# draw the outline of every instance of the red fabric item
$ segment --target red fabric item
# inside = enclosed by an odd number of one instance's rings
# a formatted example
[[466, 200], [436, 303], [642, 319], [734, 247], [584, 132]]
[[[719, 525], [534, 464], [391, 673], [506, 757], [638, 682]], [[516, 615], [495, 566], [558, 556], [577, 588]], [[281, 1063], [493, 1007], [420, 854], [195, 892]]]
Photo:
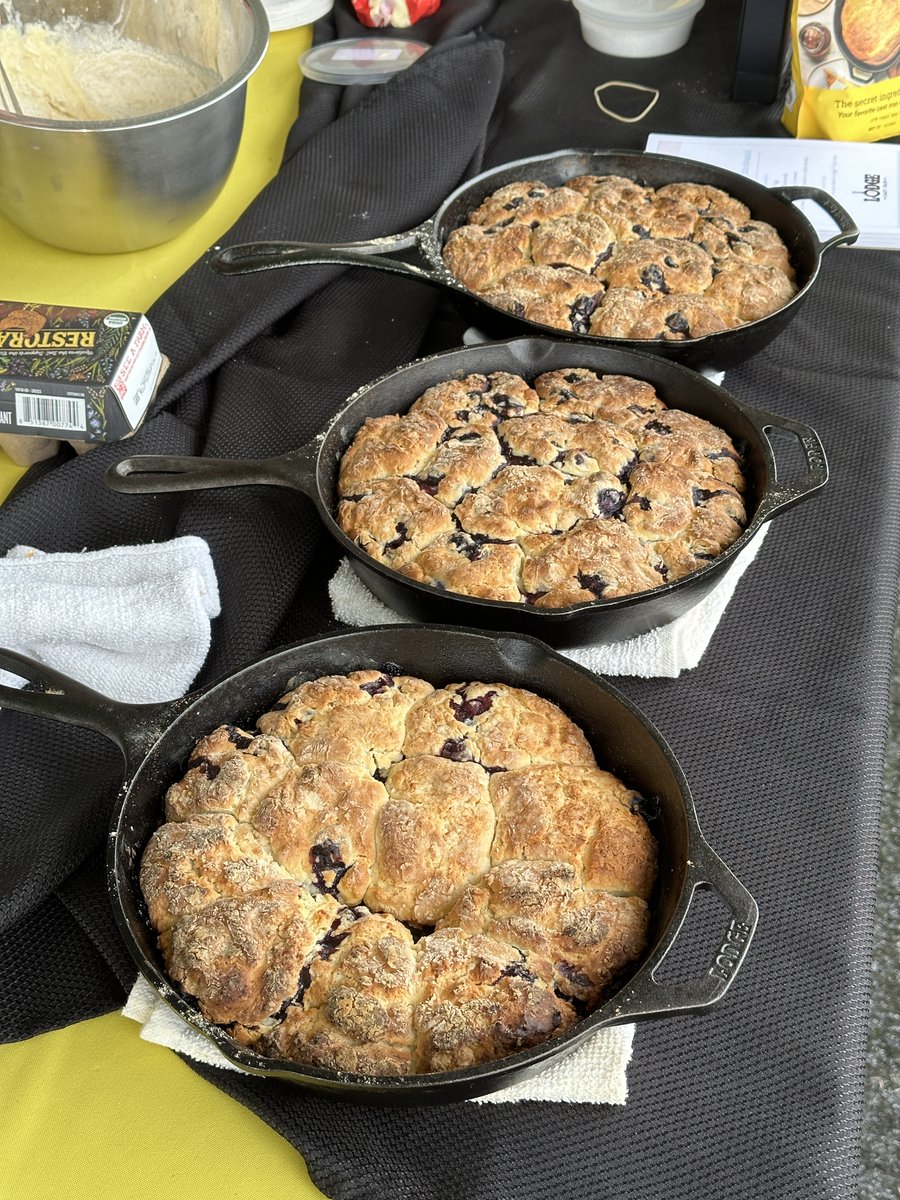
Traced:
[[353, 9], [362, 24], [369, 27], [384, 27], [391, 26], [401, 28], [409, 27], [421, 18], [433, 14], [440, 5], [440, 0], [352, 0]]

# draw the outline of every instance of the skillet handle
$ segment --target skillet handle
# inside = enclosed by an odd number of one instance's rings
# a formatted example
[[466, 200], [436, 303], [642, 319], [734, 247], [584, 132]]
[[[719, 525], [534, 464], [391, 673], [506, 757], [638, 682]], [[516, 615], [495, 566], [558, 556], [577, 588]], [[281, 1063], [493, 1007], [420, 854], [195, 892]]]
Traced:
[[816, 203], [828, 213], [838, 225], [840, 232], [820, 244], [819, 253], [823, 254], [833, 246], [854, 244], [860, 236], [860, 231], [854, 219], [831, 194], [820, 188], [804, 185], [790, 185], [771, 189], [774, 194], [790, 202], [800, 199], [809, 199]]
[[106, 736], [120, 748], [130, 771], [141, 761], [161, 733], [190, 702], [192, 698], [182, 697], [176, 700], [153, 704], [135, 704], [114, 700], [48, 666], [12, 650], [0, 648], [0, 667], [37, 685], [41, 690], [19, 688], [0, 683], [0, 707], [51, 719], [89, 729]]
[[769, 520], [778, 512], [788, 509], [806, 498], [824, 486], [829, 477], [829, 469], [823, 445], [816, 431], [806, 424], [788, 418], [745, 406], [768, 443], [774, 459], [775, 449], [768, 432], [774, 428], [795, 436], [799, 441], [806, 460], [806, 476], [792, 482], [780, 483], [777, 478], [772, 486], [762, 500], [758, 512], [760, 520]]
[[140, 455], [128, 457], [114, 464], [107, 470], [104, 481], [108, 488], [121, 493], [136, 494], [192, 491], [236, 486], [265, 485], [281, 486], [299, 490], [314, 500], [316, 485], [315, 467], [318, 445], [314, 442], [284, 455], [267, 459], [225, 459], [156, 455]]
[[388, 257], [391, 252], [418, 246], [420, 235], [427, 229], [424, 225], [399, 234], [364, 241], [337, 244], [279, 241], [244, 243], [223, 248], [210, 259], [212, 269], [223, 275], [237, 275], [303, 264], [335, 264], [347, 266], [366, 266], [412, 277], [431, 283], [446, 285], [449, 280], [427, 265], [421, 266]]
[[[706, 972], [701, 978], [684, 982], [659, 983], [652, 977], [665, 958], [665, 954], [648, 970], [640, 972], [614, 999], [616, 1014], [611, 1023], [621, 1023], [632, 1020], [676, 1013], [700, 1012], [717, 1003], [729, 988], [743, 961], [757, 924], [758, 908], [751, 895], [702, 837], [697, 837], [688, 866], [688, 899], [682, 910], [680, 925], [685, 921], [695, 891], [712, 888], [731, 912], [731, 920]], [[665, 950], [668, 955], [678, 937]]]

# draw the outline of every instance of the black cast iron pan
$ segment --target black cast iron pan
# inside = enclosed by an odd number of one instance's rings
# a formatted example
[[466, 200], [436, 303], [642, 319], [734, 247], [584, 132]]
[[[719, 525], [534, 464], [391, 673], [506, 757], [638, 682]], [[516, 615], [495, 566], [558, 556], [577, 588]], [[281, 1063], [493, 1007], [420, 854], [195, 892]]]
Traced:
[[[17, 653], [0, 649], [0, 665], [44, 690], [22, 690], [0, 685], [0, 705], [93, 729], [117, 743], [125, 757], [125, 776], [112, 818], [108, 840], [108, 886], [119, 929], [142, 975], [187, 1023], [210, 1039], [233, 1063], [255, 1074], [287, 1080], [329, 1096], [369, 1103], [417, 1104], [470, 1098], [534, 1075], [575, 1049], [601, 1026], [707, 1009], [723, 998], [744, 958], [759, 915], [754, 900], [702, 837], [687, 781], [676, 758], [654, 726], [613, 686], [530, 638], [425, 625], [419, 628], [379, 627], [305, 642], [277, 651], [211, 686], [164, 704], [129, 704], [113, 701]], [[168, 786], [183, 775], [195, 740], [224, 722], [248, 728], [289, 687], [321, 675], [367, 668], [416, 675], [438, 686], [461, 681], [502, 682], [532, 690], [558, 704], [588, 735], [599, 761], [659, 808], [651, 826], [659, 844], [659, 873], [654, 895], [648, 948], [630, 976], [604, 1004], [558, 1039], [475, 1068], [402, 1078], [342, 1075], [285, 1061], [266, 1059], [232, 1042], [221, 1030], [203, 1020], [192, 1002], [174, 989], [165, 978], [136, 878], [143, 848], [163, 818], [162, 799]], [[675, 943], [697, 889], [713, 888], [728, 910], [720, 936], [709, 949], [706, 968], [693, 979], [661, 983], [653, 978]]]
[[869, 82], [877, 75], [887, 72], [900, 58], [900, 40], [895, 50], [888, 59], [875, 63], [861, 58], [854, 54], [848, 47], [843, 34], [842, 17], [846, 0], [836, 0], [833, 22], [835, 40], [840, 51], [848, 61], [851, 66], [851, 73], [855, 79], [865, 82]]
[[[265, 483], [299, 490], [312, 499], [327, 530], [343, 549], [357, 575], [389, 608], [411, 619], [523, 632], [560, 647], [606, 644], [641, 634], [683, 614], [706, 595], [765, 522], [825, 485], [829, 471], [818, 435], [806, 425], [747, 406], [703, 376], [672, 362], [616, 347], [533, 338], [470, 347], [415, 361], [360, 389], [314, 441], [284, 455], [264, 460], [225, 460], [142, 455], [124, 459], [108, 470], [105, 482], [116, 491], [136, 493], [193, 490]], [[543, 372], [575, 366], [610, 374], [626, 374], [650, 381], [668, 406], [683, 409], [722, 427], [744, 448], [751, 493], [748, 499], [749, 526], [733, 545], [698, 572], [634, 596], [603, 599], [559, 609], [540, 609], [526, 604], [478, 599], [420, 584], [376, 562], [342, 532], [334, 516], [339, 460], [366, 418], [406, 411], [419, 395], [438, 382], [471, 374], [505, 370], [532, 380]], [[772, 429], [799, 441], [805, 461], [802, 477], [792, 482], [781, 482], [768, 432]]]
[[[748, 359], [764, 347], [793, 319], [815, 283], [823, 254], [833, 246], [855, 242], [860, 233], [852, 218], [827, 191], [804, 185], [769, 188], [736, 173], [683, 158], [651, 154], [584, 150], [562, 150], [551, 154], [515, 161], [484, 172], [453, 191], [434, 216], [412, 230], [368, 241], [336, 245], [296, 242], [257, 242], [226, 247], [213, 257], [210, 264], [220, 273], [237, 274], [310, 263], [331, 263], [374, 267], [413, 277], [452, 289], [472, 320], [491, 336], [506, 337], [529, 332], [644, 351], [692, 366], [724, 368]], [[734, 329], [682, 341], [664, 341], [596, 338], [564, 331], [516, 316], [488, 303], [458, 282], [443, 263], [442, 249], [451, 231], [467, 221], [468, 215], [488, 195], [507, 183], [535, 179], [556, 187], [582, 174], [618, 174], [655, 187], [674, 182], [696, 182], [717, 186], [748, 205], [754, 218], [773, 224], [786, 244], [796, 271], [799, 290], [792, 300], [777, 312]], [[811, 223], [792, 202], [799, 199], [811, 199], [832, 215], [841, 232], [821, 243]], [[391, 252], [415, 248], [423, 262], [419, 265], [388, 257]]]

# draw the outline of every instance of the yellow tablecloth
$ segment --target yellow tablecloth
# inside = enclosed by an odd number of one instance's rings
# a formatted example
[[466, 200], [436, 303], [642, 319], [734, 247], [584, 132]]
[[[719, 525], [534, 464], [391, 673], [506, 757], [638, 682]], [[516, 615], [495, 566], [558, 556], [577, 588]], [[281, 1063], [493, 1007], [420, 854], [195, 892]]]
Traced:
[[[267, 1194], [292, 1196], [292, 1200], [322, 1200], [297, 1152], [251, 1112], [204, 1081], [167, 1050], [141, 1041], [137, 1024], [115, 1013], [0, 1049], [0, 1200], [95, 1200], [103, 1196], [134, 1200], [160, 1195], [176, 1200], [243, 1200]], [[299, 74], [296, 57], [311, 42], [309, 29], [274, 33], [264, 62], [249, 82], [244, 133], [233, 174], [208, 214], [187, 232], [167, 245], [127, 255], [93, 256], [66, 252], [37, 243], [0, 218], [0, 298], [144, 311], [233, 221], [278, 169], [287, 132], [296, 115]], [[0, 452], [0, 501], [23, 471]]]

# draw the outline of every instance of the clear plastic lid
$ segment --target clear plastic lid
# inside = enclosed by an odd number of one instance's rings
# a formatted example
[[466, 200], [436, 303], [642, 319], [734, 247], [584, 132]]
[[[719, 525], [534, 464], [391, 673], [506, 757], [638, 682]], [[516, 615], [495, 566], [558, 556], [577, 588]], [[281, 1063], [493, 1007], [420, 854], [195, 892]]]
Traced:
[[318, 45], [301, 55], [298, 61], [304, 75], [318, 81], [345, 85], [356, 84], [371, 84], [384, 82], [419, 59], [429, 48], [428, 43], [394, 38], [352, 38]]

